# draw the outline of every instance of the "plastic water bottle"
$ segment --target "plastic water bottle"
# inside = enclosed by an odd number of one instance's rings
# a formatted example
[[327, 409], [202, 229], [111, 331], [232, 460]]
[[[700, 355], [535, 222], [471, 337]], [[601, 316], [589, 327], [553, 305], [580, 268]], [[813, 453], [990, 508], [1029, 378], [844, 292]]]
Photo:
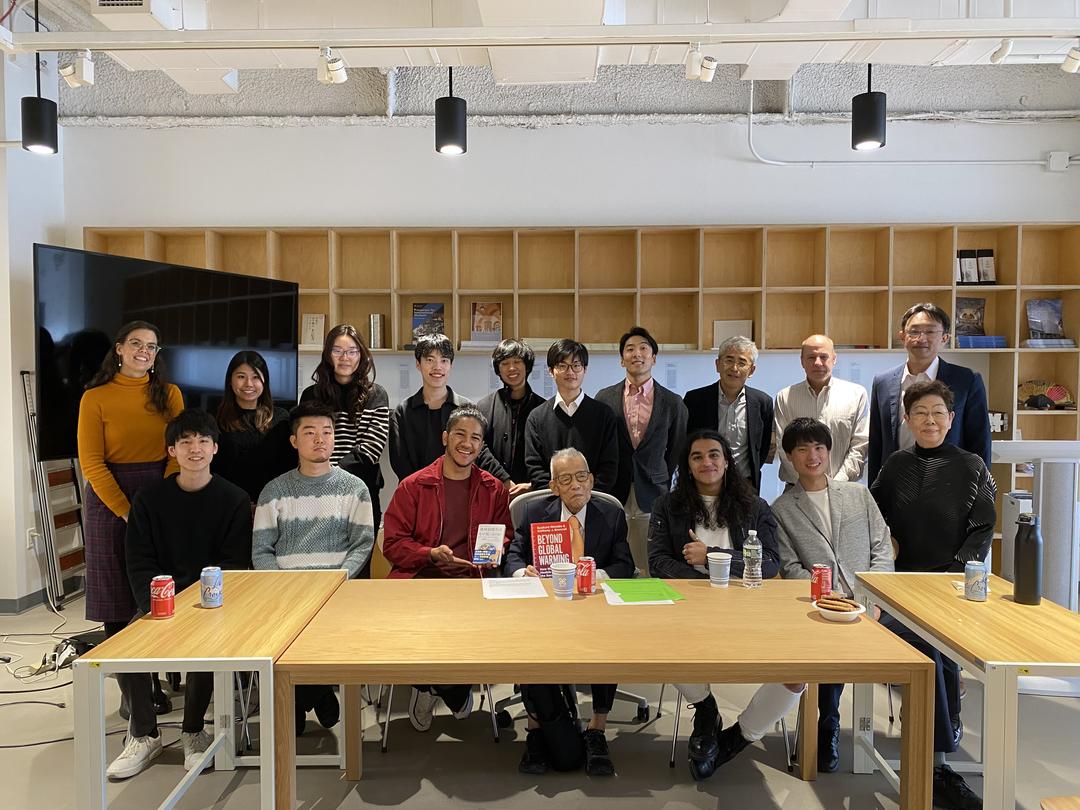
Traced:
[[761, 586], [762, 580], [762, 546], [757, 534], [756, 530], [750, 530], [743, 546], [743, 558], [744, 562], [743, 585], [748, 588], [756, 588]]

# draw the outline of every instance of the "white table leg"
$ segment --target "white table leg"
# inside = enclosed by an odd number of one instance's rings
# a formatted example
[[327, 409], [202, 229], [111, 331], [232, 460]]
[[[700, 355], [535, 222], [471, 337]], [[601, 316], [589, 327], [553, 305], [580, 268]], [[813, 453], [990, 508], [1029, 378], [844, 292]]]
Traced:
[[105, 673], [99, 663], [74, 661], [73, 668], [74, 727], [76, 771], [76, 807], [80, 810], [103, 810], [107, 807], [106, 784], [105, 722], [103, 700]]
[[1017, 711], [1018, 707], [1017, 674], [1015, 668], [989, 665], [986, 669], [986, 678], [984, 691], [985, 745], [983, 776], [983, 807], [987, 810], [1015, 810]]
[[876, 769], [876, 764], [868, 752], [873, 749], [874, 739], [874, 684], [868, 683], [854, 683], [853, 704], [853, 773], [864, 774], [873, 773]]
[[268, 658], [259, 668], [260, 710], [259, 740], [260, 776], [260, 806], [262, 810], [274, 810], [276, 805], [275, 760], [275, 712], [273, 660]]
[[212, 674], [214, 679], [215, 737], [223, 731], [226, 736], [226, 743], [219, 747], [215, 756], [214, 763], [216, 771], [235, 770], [235, 759], [237, 750], [235, 730], [234, 673], [225, 671], [216, 671]]

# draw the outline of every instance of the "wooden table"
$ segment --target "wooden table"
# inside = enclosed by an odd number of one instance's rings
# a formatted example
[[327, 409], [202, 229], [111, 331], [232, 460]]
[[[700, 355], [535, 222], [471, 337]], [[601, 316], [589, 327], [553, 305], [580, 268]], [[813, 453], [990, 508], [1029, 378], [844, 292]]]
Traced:
[[[259, 671], [264, 694], [272, 694], [273, 664], [347, 577], [344, 571], [264, 571], [224, 572], [224, 605], [217, 609], [201, 609], [198, 583], [177, 594], [174, 617], [167, 620], [141, 619], [73, 662], [75, 718], [76, 806], [81, 810], [99, 810], [107, 806], [104, 705], [103, 696], [104, 678], [109, 672], [211, 671], [215, 678], [215, 740], [202, 762], [213, 756], [218, 769], [231, 769], [235, 763], [235, 734], [233, 718], [232, 673], [238, 671]], [[260, 754], [262, 808], [273, 807], [274, 787], [272, 748], [267, 743]], [[198, 775], [200, 768], [192, 769], [161, 806], [171, 808]], [[262, 713], [263, 739], [273, 740], [273, 712]]]
[[[1075, 676], [1080, 672], [1080, 616], [1045, 599], [1037, 606], [1016, 604], [1012, 598], [1012, 583], [991, 575], [988, 602], [970, 602], [952, 583], [963, 580], [963, 574], [859, 573], [855, 593], [860, 600], [880, 606], [984, 684], [983, 701], [984, 722], [983, 805], [986, 810], [1014, 809], [1015, 798], [1018, 675]], [[873, 747], [872, 723], [861, 732], [859, 718], [873, 716], [873, 693], [860, 685], [856, 690], [856, 772], [870, 772], [884, 762]]]
[[[714, 589], [704, 580], [672, 582], [686, 599], [671, 605], [611, 607], [601, 594], [565, 602], [546, 599], [484, 601], [479, 582], [464, 580], [350, 581], [341, 586], [275, 664], [275, 732], [277, 807], [291, 810], [295, 805], [294, 685], [298, 683], [348, 683], [345, 699], [347, 778], [358, 779], [361, 771], [358, 684], [617, 682], [730, 682], [892, 682], [903, 684], [906, 703], [902, 753], [905, 765], [900, 785], [901, 807], [930, 810], [931, 780], [933, 669], [931, 662], [887, 630], [866, 618], [845, 625], [826, 622], [809, 603], [807, 582], [770, 580], [759, 589]], [[805, 734], [804, 762], [816, 759], [815, 734]], [[816, 728], [816, 701], [807, 701], [806, 728]]]

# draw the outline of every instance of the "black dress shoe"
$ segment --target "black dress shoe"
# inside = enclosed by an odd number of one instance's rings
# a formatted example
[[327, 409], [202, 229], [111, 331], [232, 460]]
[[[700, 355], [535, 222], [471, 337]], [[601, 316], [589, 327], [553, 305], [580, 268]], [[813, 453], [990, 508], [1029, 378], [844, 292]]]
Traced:
[[740, 724], [737, 722], [721, 732], [718, 739], [718, 752], [715, 762], [717, 768], [728, 762], [751, 743], [742, 734]]
[[546, 745], [541, 729], [531, 729], [526, 732], [525, 748], [518, 766], [519, 773], [533, 775], [540, 775], [547, 772], [548, 766]]
[[340, 717], [340, 705], [337, 697], [332, 689], [328, 689], [326, 693], [321, 696], [314, 706], [314, 711], [319, 722], [324, 728], [329, 729], [336, 725], [339, 721]]
[[935, 767], [933, 771], [933, 802], [936, 807], [940, 807], [946, 810], [982, 810], [983, 802], [968, 786], [962, 776], [954, 771], [947, 765], [943, 764]]
[[703, 761], [697, 761], [693, 759], [688, 759], [689, 768], [692, 778], [696, 781], [702, 781], [712, 776], [716, 768], [716, 759], [710, 759]]
[[707, 698], [695, 704], [694, 729], [689, 739], [688, 748], [689, 757], [698, 762], [704, 762], [715, 759], [717, 755], [717, 734], [722, 723], [714, 697], [710, 694]]
[[951, 725], [953, 736], [953, 742], [954, 748], [958, 747], [964, 735], [964, 728], [961, 717], [958, 715], [951, 718]]
[[818, 771], [824, 773], [832, 773], [837, 771], [839, 766], [839, 739], [840, 733], [839, 728], [833, 729], [818, 729]]
[[162, 692], [158, 692], [153, 695], [153, 700], [154, 710], [156, 715], [162, 715], [167, 714], [173, 711], [173, 705], [171, 699]]
[[592, 776], [614, 776], [615, 770], [610, 755], [604, 732], [598, 729], [587, 729], [584, 734], [586, 761], [586, 773]]

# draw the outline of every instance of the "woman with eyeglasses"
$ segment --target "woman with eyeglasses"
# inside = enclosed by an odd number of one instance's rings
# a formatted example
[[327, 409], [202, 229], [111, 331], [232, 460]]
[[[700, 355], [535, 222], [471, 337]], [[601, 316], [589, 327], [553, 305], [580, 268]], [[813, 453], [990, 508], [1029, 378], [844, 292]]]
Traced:
[[[357, 476], [367, 485], [371, 498], [374, 531], [377, 535], [381, 520], [379, 495], [383, 482], [380, 467], [380, 459], [388, 440], [390, 416], [388, 395], [384, 388], [375, 382], [375, 368], [371, 353], [353, 325], [343, 324], [331, 329], [325, 338], [321, 361], [312, 375], [313, 384], [303, 391], [300, 402], [315, 400], [330, 406], [335, 412], [335, 440], [331, 463]], [[359, 576], [369, 577], [368, 566]]]
[[[718, 431], [706, 429], [691, 433], [681, 454], [676, 485], [671, 492], [661, 495], [653, 504], [648, 539], [650, 573], [658, 578], [697, 579], [708, 578], [707, 552], [726, 552], [732, 554], [730, 576], [734, 579], [743, 577], [742, 547], [750, 529], [755, 529], [762, 546], [762, 579], [776, 577], [780, 564], [777, 522], [768, 504], [756, 494], [750, 482], [739, 472], [729, 443]], [[689, 769], [695, 781], [708, 778], [722, 762], [719, 735], [722, 722], [708, 684], [676, 684], [676, 688], [695, 709], [694, 729], [689, 742]], [[798, 702], [802, 685], [764, 684], [732, 727], [738, 729], [736, 739], [759, 739]]]
[[253, 504], [257, 502], [260, 492], [270, 480], [297, 467], [297, 455], [289, 440], [288, 411], [274, 405], [270, 383], [270, 374], [265, 360], [258, 352], [245, 350], [236, 353], [230, 361], [225, 376], [224, 395], [217, 412], [217, 419], [220, 430], [219, 449], [213, 460], [212, 471], [245, 490]]
[[168, 459], [165, 438], [165, 425], [185, 408], [179, 388], [167, 382], [161, 356], [161, 341], [159, 328], [142, 320], [125, 323], [81, 398], [77, 432], [79, 461], [86, 480], [84, 534], [86, 569], [86, 619], [103, 623], [107, 637], [115, 634], [127, 625], [137, 612], [127, 573], [124, 546], [128, 515], [137, 489], [177, 470], [175, 460]]

